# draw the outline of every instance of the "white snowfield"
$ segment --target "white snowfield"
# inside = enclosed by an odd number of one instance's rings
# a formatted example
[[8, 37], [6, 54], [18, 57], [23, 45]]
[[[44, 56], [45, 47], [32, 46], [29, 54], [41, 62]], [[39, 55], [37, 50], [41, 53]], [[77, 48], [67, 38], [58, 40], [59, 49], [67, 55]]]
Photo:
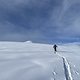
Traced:
[[33, 43], [30, 41], [26, 41], [28, 42], [0, 42], [0, 80], [80, 80], [80, 45], [79, 43], [65, 44], [58, 45], [58, 49], [57, 53], [54, 53], [53, 46], [54, 45], [44, 44]]

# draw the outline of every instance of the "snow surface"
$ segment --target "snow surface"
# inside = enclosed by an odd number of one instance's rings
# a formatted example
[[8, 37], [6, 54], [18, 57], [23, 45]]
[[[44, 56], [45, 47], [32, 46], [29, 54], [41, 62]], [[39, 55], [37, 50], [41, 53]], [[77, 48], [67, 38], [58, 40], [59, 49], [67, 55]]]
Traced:
[[79, 63], [80, 59], [80, 44], [76, 43], [70, 44], [64, 44], [66, 45], [62, 44], [58, 45], [58, 51], [59, 52], [55, 53], [54, 54], [53, 45], [45, 44], [32, 43], [31, 41], [26, 41], [28, 42], [0, 42], [0, 80], [80, 80], [80, 61]]

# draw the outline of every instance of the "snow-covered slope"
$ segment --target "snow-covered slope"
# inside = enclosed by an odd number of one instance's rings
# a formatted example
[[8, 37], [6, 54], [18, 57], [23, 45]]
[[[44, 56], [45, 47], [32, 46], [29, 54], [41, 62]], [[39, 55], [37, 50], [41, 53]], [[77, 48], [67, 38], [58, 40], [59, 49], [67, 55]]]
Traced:
[[70, 44], [62, 45], [58, 45], [58, 51], [59, 52], [55, 53], [54, 52], [52, 45], [45, 44], [41, 44], [33, 43], [30, 41], [26, 42], [0, 42], [0, 80], [80, 80], [80, 61], [79, 63], [80, 59], [80, 45], [76, 44]]

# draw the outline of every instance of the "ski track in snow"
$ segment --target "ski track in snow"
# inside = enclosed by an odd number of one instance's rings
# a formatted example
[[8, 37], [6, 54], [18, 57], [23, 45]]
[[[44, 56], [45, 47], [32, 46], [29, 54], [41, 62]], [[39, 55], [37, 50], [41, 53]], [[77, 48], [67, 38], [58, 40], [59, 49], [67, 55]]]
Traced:
[[70, 66], [66, 59], [67, 58], [61, 57], [63, 58], [63, 62], [65, 73], [66, 80], [73, 80], [72, 77], [70, 69]]
[[63, 59], [63, 63], [65, 76], [66, 80], [73, 80], [71, 73], [70, 66], [67, 60], [64, 56], [61, 56], [60, 54], [56, 54]]

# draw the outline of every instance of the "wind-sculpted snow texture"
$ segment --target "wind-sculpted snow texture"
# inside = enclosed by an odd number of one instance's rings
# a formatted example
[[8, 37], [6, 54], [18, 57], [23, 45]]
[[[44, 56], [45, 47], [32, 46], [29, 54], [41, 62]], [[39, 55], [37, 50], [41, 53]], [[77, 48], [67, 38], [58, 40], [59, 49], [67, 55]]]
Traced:
[[[65, 80], [65, 74], [70, 70], [68, 77], [71, 75], [71, 76], [73, 79], [74, 80], [80, 80], [80, 62], [79, 64], [80, 58], [80, 53], [79, 55], [80, 49], [79, 50], [80, 46], [79, 44], [74, 44], [58, 45], [58, 51], [55, 55], [52, 45], [44, 44], [33, 43], [30, 41], [27, 42], [0, 42], [0, 80]], [[63, 56], [68, 60], [69, 64], [67, 63], [65, 59], [61, 59], [63, 58], [59, 56]], [[65, 73], [63, 72], [67, 69], [69, 69], [69, 70], [65, 72]], [[67, 80], [69, 80], [68, 78]], [[71, 78], [70, 80], [72, 80]], [[58, 54], [60, 55], [57, 55]], [[69, 68], [66, 68], [67, 67]]]

